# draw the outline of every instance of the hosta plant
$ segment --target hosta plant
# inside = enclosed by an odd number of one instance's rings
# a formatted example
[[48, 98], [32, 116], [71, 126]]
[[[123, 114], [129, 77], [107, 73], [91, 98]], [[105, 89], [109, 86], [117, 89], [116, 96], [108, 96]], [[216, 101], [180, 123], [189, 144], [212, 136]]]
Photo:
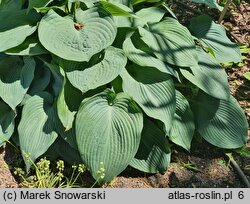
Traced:
[[[19, 146], [28, 170], [37, 158], [45, 154], [55, 158], [60, 157], [70, 163], [76, 162], [85, 164], [95, 179], [101, 182], [109, 181], [119, 174], [129, 165], [144, 172], [152, 173], [165, 171], [170, 163], [171, 147], [173, 143], [189, 150], [193, 136], [198, 134], [208, 142], [220, 148], [230, 149], [243, 147], [247, 140], [248, 123], [243, 111], [230, 92], [226, 74], [220, 63], [239, 62], [241, 58], [239, 47], [230, 41], [223, 27], [215, 22], [208, 15], [195, 16], [189, 20], [189, 27], [183, 26], [163, 1], [156, 0], [0, 0], [0, 145], [11, 139]], [[217, 6], [216, 1], [195, 1], [196, 2]]]

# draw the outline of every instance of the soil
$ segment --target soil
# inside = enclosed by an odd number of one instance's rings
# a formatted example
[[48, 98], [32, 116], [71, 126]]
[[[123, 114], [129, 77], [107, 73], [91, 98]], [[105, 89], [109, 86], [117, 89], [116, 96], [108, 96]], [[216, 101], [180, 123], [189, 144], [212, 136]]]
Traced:
[[[196, 188], [209, 187], [207, 188], [222, 187], [224, 188], [231, 187], [235, 188], [240, 187], [247, 187], [238, 174], [233, 166], [231, 166], [228, 158], [223, 151], [203, 141], [193, 140], [192, 147], [190, 153], [176, 146], [172, 154], [171, 163], [167, 171], [163, 174], [146, 174], [129, 167], [120, 175], [113, 180], [109, 185], [102, 187], [117, 188], [164, 188], [185, 187]], [[239, 7], [231, 6], [222, 23], [227, 28], [230, 38], [237, 43], [250, 45], [250, 4], [243, 1]], [[250, 53], [248, 53], [242, 67], [233, 64], [233, 67], [226, 69], [230, 86], [231, 92], [237, 99], [244, 110], [250, 125], [250, 82], [243, 77], [243, 73], [250, 71]], [[12, 167], [20, 165], [21, 159], [20, 155], [9, 144], [4, 147], [0, 148], [0, 187], [15, 188], [19, 185], [14, 176]], [[212, 15], [215, 20], [219, 18], [219, 12], [215, 10], [207, 10], [206, 6], [194, 4], [186, 2], [188, 6], [193, 8], [193, 10], [185, 7], [180, 9], [178, 3], [172, 7], [176, 10], [178, 18], [185, 23], [183, 19], [190, 19], [191, 16], [200, 12]], [[238, 154], [234, 153], [233, 156], [246, 176], [250, 181], [250, 157], [243, 157]], [[87, 174], [82, 178], [91, 182], [91, 177]], [[250, 129], [248, 135], [249, 137], [247, 147], [250, 150]], [[84, 187], [90, 187], [90, 184]]]

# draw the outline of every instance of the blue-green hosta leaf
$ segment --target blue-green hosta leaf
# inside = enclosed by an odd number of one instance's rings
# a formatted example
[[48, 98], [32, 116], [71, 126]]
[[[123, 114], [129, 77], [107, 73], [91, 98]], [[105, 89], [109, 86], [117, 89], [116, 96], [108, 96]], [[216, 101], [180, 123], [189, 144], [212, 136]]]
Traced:
[[144, 123], [141, 139], [140, 145], [136, 155], [134, 159], [133, 158], [129, 165], [141, 171], [149, 173], [153, 173], [162, 172], [166, 171], [170, 162], [171, 151], [170, 150], [170, 146], [168, 142], [164, 132], [158, 128], [155, 124], [148, 119], [146, 119]]
[[14, 120], [16, 116], [16, 113], [7, 105], [4, 102], [0, 101], [0, 147], [7, 141], [9, 140], [14, 131]]
[[169, 135], [169, 139], [176, 144], [180, 146], [189, 151], [190, 149], [191, 143], [194, 133], [195, 128], [194, 119], [193, 113], [186, 98], [178, 91], [176, 91], [176, 110], [174, 118], [172, 127]]
[[75, 117], [76, 111], [72, 111], [70, 110], [66, 101], [65, 95], [65, 91], [67, 91], [66, 82], [67, 84], [65, 73], [64, 74], [64, 80], [63, 84], [62, 89], [58, 97], [57, 104], [57, 110], [59, 118], [63, 125], [65, 129], [65, 131], [67, 131], [72, 128], [74, 119]]
[[89, 61], [92, 56], [107, 47], [111, 45], [115, 38], [116, 34], [116, 29], [112, 17], [99, 13], [97, 8], [91, 8], [84, 11], [77, 9], [75, 13], [75, 23], [72, 17], [68, 16], [64, 17], [59, 16], [55, 11], [51, 10], [43, 17], [39, 25], [38, 31], [39, 39], [44, 47], [51, 52], [56, 55], [62, 58], [67, 60], [78, 61]]
[[195, 113], [196, 127], [201, 136], [210, 143], [218, 147], [227, 149], [238, 148], [242, 146], [247, 142], [248, 132], [248, 123], [244, 112], [239, 105], [236, 99], [231, 96], [228, 100], [220, 100], [212, 97], [208, 95], [203, 92], [199, 92], [197, 99], [197, 103], [195, 103], [193, 108]]
[[49, 83], [51, 78], [51, 74], [50, 70], [46, 67], [39, 64], [35, 67], [34, 78], [29, 88], [28, 93], [30, 95], [36, 95], [36, 94], [41, 92], [45, 90]]
[[230, 92], [228, 83], [227, 79], [227, 75], [225, 71], [216, 61], [211, 55], [205, 52], [200, 48], [197, 48], [198, 58], [199, 56], [199, 62], [198, 66], [190, 67], [190, 70], [186, 69], [180, 69], [181, 72], [184, 77], [208, 94], [216, 98], [223, 99], [227, 100], [230, 96]]
[[99, 1], [99, 2], [102, 6], [102, 8], [103, 8], [114, 16], [123, 16], [128, 17], [135, 18], [136, 16], [130, 8], [120, 3], [114, 2], [103, 1]]
[[153, 56], [148, 53], [136, 48], [132, 41], [132, 39], [128, 36], [125, 40], [123, 44], [123, 49], [125, 54], [130, 60], [139, 65], [145, 67], [154, 67], [158, 69], [160, 71], [164, 73], [170, 74], [176, 77], [177, 77], [177, 72], [168, 65], [159, 59]]
[[[72, 128], [68, 130], [65, 130], [65, 126], [62, 123], [59, 117], [59, 109], [58, 105], [56, 104], [54, 105], [58, 107], [56, 107], [53, 109], [57, 111], [55, 111], [53, 116], [53, 120], [55, 127], [56, 131], [64, 141], [70, 145], [73, 149], [77, 149], [76, 136], [75, 131], [75, 127], [72, 120], [72, 125], [71, 123]], [[74, 118], [73, 119], [74, 121]]]
[[16, 47], [6, 50], [5, 53], [9, 55], [29, 56], [34, 56], [43, 54], [47, 54], [48, 52], [39, 42], [38, 38], [36, 36], [32, 35], [32, 36], [27, 37], [25, 41], [21, 44]]
[[35, 12], [31, 12], [27, 14], [26, 15], [26, 10], [9, 10], [7, 11], [1, 11], [0, 14], [0, 52], [4, 51], [11, 48], [15, 47], [23, 43], [25, 39], [36, 31], [37, 27], [36, 25], [40, 18], [40, 15]]
[[24, 58], [24, 65], [21, 59], [17, 57], [6, 57], [4, 60], [0, 61], [0, 97], [14, 110], [17, 105], [20, 104], [24, 97], [34, 77], [35, 63], [34, 59], [30, 58]]
[[197, 55], [195, 49], [195, 44], [190, 33], [189, 32], [186, 27], [182, 26], [176, 19], [167, 17], [162, 21], [154, 24], [150, 24], [148, 30], [143, 28], [139, 27], [139, 31], [141, 38], [149, 47], [156, 57], [163, 61], [168, 63], [174, 65], [185, 67], [193, 66], [197, 65]]
[[202, 15], [192, 19], [189, 28], [192, 33], [204, 43], [204, 45], [212, 49], [216, 59], [219, 63], [234, 62], [236, 63], [241, 61], [241, 54], [240, 49], [237, 44], [234, 43], [230, 41], [230, 40], [227, 36], [224, 28], [220, 25], [213, 22], [211, 17], [207, 15]]
[[152, 3], [156, 2], [160, 2], [162, 0], [133, 0], [131, 1], [133, 5], [134, 5], [144, 2], [148, 2]]
[[247, 72], [242, 75], [246, 78], [246, 79], [250, 81], [250, 72]]
[[154, 23], [158, 22], [162, 19], [165, 14], [165, 11], [157, 7], [149, 7], [151, 8], [146, 8], [142, 9], [137, 12], [136, 11], [136, 16], [139, 18], [135, 18], [133, 21], [133, 26], [136, 27], [141, 26], [142, 28], [145, 24], [150, 23]]
[[70, 164], [74, 164], [74, 165], [82, 163], [82, 158], [81, 160], [80, 154], [78, 150], [71, 147], [69, 144], [59, 137], [58, 137], [54, 144], [54, 148], [56, 151], [60, 156], [60, 157], [68, 163]]
[[[68, 0], [68, 4], [69, 4], [73, 5], [71, 4], [75, 2], [79, 2], [79, 1], [83, 3], [87, 6], [87, 8], [93, 7], [95, 3], [96, 3], [100, 0]], [[70, 9], [70, 6], [69, 7]]]
[[[66, 64], [62, 66], [65, 67], [66, 73], [66, 75], [72, 85], [78, 89], [83, 93], [84, 93], [90, 90], [106, 84], [110, 82], [116, 78], [120, 73], [125, 66], [127, 62], [127, 58], [124, 55], [122, 50], [117, 48], [111, 47], [110, 47], [106, 49], [103, 60], [100, 62], [90, 67], [88, 67], [89, 65], [79, 63], [69, 62], [70, 63], [65, 62]], [[68, 68], [68, 70], [73, 70], [71, 71], [67, 71]]]
[[52, 120], [53, 114], [53, 108], [52, 104], [53, 100], [52, 96], [47, 93], [43, 92], [39, 94], [41, 95], [36, 95], [30, 98], [26, 103], [23, 108], [21, 120], [18, 127], [19, 138], [20, 142], [20, 146], [25, 163], [28, 170], [33, 162], [40, 156], [45, 153], [55, 140], [57, 138], [57, 134], [54, 130], [54, 124]]
[[197, 3], [202, 3], [207, 5], [211, 8], [216, 8], [220, 10], [220, 11], [223, 10], [223, 7], [218, 4], [217, 1], [218, 0], [190, 0]]
[[[131, 27], [132, 25], [132, 19], [131, 17], [121, 16], [114, 16], [114, 19], [116, 27]], [[125, 9], [128, 12], [133, 13], [133, 8], [130, 0], [106, 0], [109, 2], [114, 3], [121, 4], [126, 6]]]
[[159, 71], [153, 68], [147, 67], [141, 67], [137, 65], [129, 67], [120, 74], [123, 80], [123, 88], [124, 92], [131, 96], [138, 104], [148, 116], [160, 120], [164, 123], [167, 134], [168, 133], [172, 125], [173, 120], [175, 111], [175, 90], [174, 86], [173, 81], [170, 76]]
[[17, 10], [21, 9], [22, 6], [22, 2], [24, 1], [20, 0], [0, 0], [0, 11], [3, 10]]
[[[90, 170], [94, 178], [104, 182], [111, 180], [125, 169], [137, 152], [139, 146], [143, 124], [143, 115], [141, 111], [132, 99], [123, 93], [116, 94], [108, 89], [88, 99], [83, 100], [78, 112], [76, 119], [76, 136], [78, 147], [82, 160]], [[105, 178], [100, 178], [99, 171], [102, 166], [105, 170]]]
[[53, 1], [54, 0], [29, 0], [28, 10], [29, 10], [33, 8], [37, 8], [46, 7], [47, 5]]

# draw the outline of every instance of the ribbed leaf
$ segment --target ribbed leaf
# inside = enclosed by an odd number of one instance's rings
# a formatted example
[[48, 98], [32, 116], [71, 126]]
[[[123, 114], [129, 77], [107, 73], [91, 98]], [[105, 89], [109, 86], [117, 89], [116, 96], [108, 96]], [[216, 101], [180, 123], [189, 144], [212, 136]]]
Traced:
[[216, 8], [220, 10], [220, 11], [224, 8], [218, 4], [217, 1], [218, 0], [190, 0], [197, 3], [203, 3], [207, 5], [211, 8]]
[[186, 67], [193, 66], [197, 65], [197, 55], [195, 49], [195, 45], [191, 35], [186, 27], [182, 26], [176, 19], [167, 17], [163, 21], [149, 25], [148, 31], [143, 28], [139, 27], [139, 32], [142, 37], [141, 38], [150, 48], [153, 53], [154, 53], [156, 57], [163, 61], [174, 65]]
[[230, 40], [227, 36], [224, 28], [220, 25], [213, 22], [211, 17], [207, 15], [202, 15], [192, 19], [189, 27], [192, 33], [203, 42], [205, 46], [209, 47], [213, 52], [217, 61], [220, 63], [233, 62], [237, 63], [237, 62], [241, 61], [241, 54], [238, 45], [230, 41]]
[[4, 51], [6, 50], [17, 46], [24, 42], [25, 39], [33, 33], [34, 33], [36, 29], [36, 25], [40, 17], [36, 12], [30, 12], [30, 13], [26, 15], [27, 10], [9, 10], [7, 11], [1, 11], [0, 14], [0, 52]]
[[14, 120], [16, 116], [16, 113], [7, 105], [4, 102], [0, 101], [0, 147], [8, 140], [9, 140], [14, 131]]
[[131, 17], [133, 18], [137, 16], [134, 14], [130, 8], [120, 3], [114, 2], [103, 1], [99, 1], [99, 2], [102, 6], [102, 8], [103, 8], [114, 16], [122, 16]]
[[[66, 130], [62, 123], [59, 117], [58, 116], [58, 107], [55, 107], [54, 109], [55, 111], [53, 116], [53, 120], [56, 132], [60, 135], [60, 137], [74, 149], [76, 150], [77, 148], [76, 136], [75, 131], [75, 127], [73, 123], [75, 121], [72, 121], [71, 128], [72, 129]], [[55, 103], [54, 107], [56, 105]]]
[[24, 58], [24, 65], [20, 58], [16, 57], [7, 57], [1, 61], [0, 62], [0, 97], [14, 110], [17, 105], [20, 104], [24, 97], [33, 79], [34, 75], [35, 65], [35, 61], [31, 58]]
[[[116, 27], [131, 27], [132, 25], [132, 19], [131, 17], [121, 16], [114, 16], [115, 23]], [[133, 13], [133, 6], [132, 8], [131, 0], [107, 0], [108, 2], [121, 4], [126, 6], [126, 9], [125, 10], [131, 13]]]
[[131, 37], [129, 36], [128, 35], [123, 44], [123, 49], [125, 53], [125, 54], [130, 60], [139, 65], [145, 67], [154, 67], [158, 69], [160, 71], [165, 73], [170, 74], [174, 76], [177, 76], [177, 74], [175, 70], [165, 63], [157, 58], [153, 56], [148, 53], [136, 48], [132, 41]]
[[162, 172], [166, 171], [170, 162], [171, 151], [170, 150], [170, 146], [168, 142], [164, 132], [157, 127], [154, 123], [147, 119], [146, 119], [144, 123], [140, 145], [137, 153], [135, 157], [130, 163], [131, 166], [141, 171], [149, 173], [153, 173]]
[[33, 9], [31, 8], [36, 8], [45, 7], [54, 0], [29, 0], [28, 10]]
[[216, 61], [211, 55], [205, 52], [200, 48], [197, 49], [197, 50], [199, 61], [199, 62], [198, 66], [190, 67], [190, 69], [180, 69], [181, 72], [184, 77], [208, 94], [216, 98], [223, 99], [227, 100], [230, 96], [230, 92], [228, 83], [227, 79], [227, 75], [225, 71]]
[[21, 9], [22, 6], [22, 2], [24, 1], [20, 0], [0, 0], [0, 11], [3, 10], [17, 10]]
[[51, 78], [51, 74], [50, 70], [46, 67], [41, 65], [42, 64], [38, 64], [36, 67], [34, 74], [34, 78], [29, 88], [28, 93], [28, 94], [32, 95], [36, 95], [36, 94], [41, 92], [45, 90], [49, 83]]
[[[107, 90], [90, 98], [83, 100], [78, 112], [76, 119], [76, 134], [77, 142], [81, 157], [84, 162], [90, 170], [94, 178], [104, 182], [111, 180], [125, 169], [137, 152], [139, 146], [143, 124], [143, 116], [140, 110], [133, 100], [124, 93], [120, 93], [116, 95], [111, 90]], [[105, 171], [105, 177], [102, 179], [98, 173], [101, 167], [104, 167]]]
[[75, 15], [76, 22], [74, 22], [72, 17], [68, 16], [64, 17], [59, 16], [55, 11], [51, 10], [43, 17], [39, 25], [38, 31], [39, 39], [44, 47], [51, 52], [56, 55], [62, 58], [67, 60], [78, 61], [89, 61], [92, 56], [112, 44], [115, 38], [116, 30], [113, 19], [109, 16], [99, 13], [97, 8], [91, 8], [82, 12], [81, 8], [76, 10]]
[[5, 51], [5, 53], [11, 55], [28, 56], [34, 56], [36, 55], [47, 54], [48, 52], [39, 42], [38, 38], [36, 36], [32, 35], [32, 36], [27, 37], [25, 41], [21, 44], [16, 47], [14, 47]]
[[194, 133], [195, 128], [193, 111], [192, 112], [188, 102], [184, 96], [178, 91], [176, 91], [176, 111], [174, 117], [173, 124], [169, 135], [169, 139], [176, 144], [179, 145], [185, 149], [189, 151], [190, 149], [191, 143]]
[[83, 93], [96, 88], [100, 86], [108, 83], [115, 79], [120, 73], [125, 66], [127, 62], [127, 60], [123, 53], [123, 51], [117, 48], [110, 47], [106, 49], [103, 60], [95, 65], [91, 65], [84, 63], [64, 62], [66, 64], [62, 65], [66, 71], [66, 75], [72, 85], [78, 89]]
[[160, 120], [164, 123], [167, 132], [168, 134], [172, 124], [173, 120], [175, 111], [175, 90], [174, 86], [173, 81], [170, 76], [159, 71], [153, 68], [147, 67], [141, 67], [136, 65], [129, 67], [120, 74], [123, 80], [123, 88], [124, 92], [131, 96], [138, 104], [148, 116]]
[[33, 162], [40, 156], [46, 152], [51, 145], [55, 140], [58, 134], [54, 130], [54, 125], [51, 116], [53, 116], [52, 104], [53, 100], [52, 96], [47, 93], [42, 92], [40, 95], [36, 95], [30, 98], [23, 107], [22, 116], [18, 129], [20, 144], [20, 146], [25, 163], [28, 170]]
[[65, 95], [66, 87], [66, 77], [64, 72], [64, 80], [62, 89], [58, 97], [57, 104], [57, 109], [58, 115], [65, 129], [65, 131], [67, 131], [72, 128], [73, 123], [74, 119], [74, 117], [76, 113], [75, 111], [70, 111], [70, 110], [66, 101]]
[[248, 123], [243, 111], [236, 100], [236, 99], [230, 96], [229, 100], [220, 100], [212, 97], [202, 92], [200, 92], [197, 98], [197, 102], [193, 107], [195, 115], [196, 125], [197, 129], [203, 138], [212, 144], [218, 147], [227, 149], [238, 148], [242, 146], [247, 142], [248, 128]]
[[162, 0], [132, 0], [132, 4], [134, 5], [144, 2], [159, 2]]
[[162, 19], [166, 12], [163, 10], [157, 7], [148, 7], [150, 8], [146, 8], [139, 10], [140, 11], [136, 12], [136, 16], [139, 18], [135, 18], [133, 22], [133, 26], [136, 27], [141, 26], [142, 28], [145, 24], [150, 23], [154, 23], [158, 22]]

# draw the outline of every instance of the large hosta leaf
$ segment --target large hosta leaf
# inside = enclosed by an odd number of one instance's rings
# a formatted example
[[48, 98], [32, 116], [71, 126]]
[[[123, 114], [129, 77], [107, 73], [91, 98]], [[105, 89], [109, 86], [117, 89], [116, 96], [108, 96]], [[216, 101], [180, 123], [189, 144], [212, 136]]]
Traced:
[[0, 97], [14, 110], [17, 105], [22, 101], [34, 77], [35, 63], [34, 59], [30, 58], [24, 58], [24, 65], [21, 59], [17, 57], [6, 57], [4, 60], [0, 61]]
[[140, 145], [137, 153], [135, 157], [130, 163], [131, 166], [139, 170], [144, 172], [151, 173], [163, 172], [167, 169], [170, 162], [170, 158], [171, 154], [170, 147], [164, 132], [158, 128], [155, 124], [148, 119], [146, 119], [144, 123]]
[[110, 47], [105, 50], [104, 57], [100, 62], [91, 66], [91, 65], [84, 63], [64, 62], [63, 66], [66, 71], [66, 75], [72, 85], [78, 89], [83, 93], [96, 88], [100, 86], [108, 83], [115, 79], [120, 73], [127, 63], [127, 59], [124, 55], [122, 50], [112, 47]]
[[154, 67], [158, 69], [160, 71], [165, 73], [170, 74], [174, 76], [177, 76], [177, 74], [175, 70], [173, 69], [168, 65], [159, 59], [153, 56], [148, 53], [136, 48], [130, 36], [129, 37], [128, 35], [123, 44], [123, 49], [125, 53], [125, 54], [130, 60], [139, 65], [145, 67]]
[[[84, 162], [90, 170], [94, 178], [100, 181], [109, 181], [111, 180], [125, 169], [135, 155], [139, 146], [143, 124], [143, 116], [139, 108], [132, 99], [123, 93], [116, 94], [110, 90], [107, 90], [90, 98], [83, 100], [76, 118], [76, 134], [77, 142], [81, 157]], [[98, 173], [101, 167], [104, 167], [105, 171], [105, 177], [102, 179]]]
[[64, 78], [64, 81], [62, 89], [58, 97], [57, 104], [57, 109], [58, 115], [65, 129], [65, 131], [67, 131], [72, 128], [75, 114], [76, 114], [76, 111], [72, 111], [70, 110], [65, 97], [66, 85], [66, 78]]
[[230, 96], [230, 92], [228, 83], [227, 79], [227, 75], [225, 71], [216, 61], [211, 55], [205, 52], [200, 48], [197, 48], [198, 58], [199, 58], [199, 62], [198, 66], [190, 67], [190, 69], [180, 69], [181, 72], [184, 77], [208, 94], [216, 98], [223, 99], [227, 100]]
[[148, 116], [160, 120], [165, 124], [166, 132], [169, 133], [170, 128], [171, 128], [175, 110], [175, 90], [174, 86], [173, 81], [169, 75], [164, 73], [160, 72], [156, 69], [148, 67], [141, 67], [136, 65], [129, 67], [120, 74], [123, 80], [123, 90], [127, 93], [135, 100]]
[[7, 11], [1, 11], [0, 14], [0, 52], [4, 51], [6, 50], [17, 46], [24, 42], [25, 39], [33, 33], [34, 33], [37, 27], [36, 25], [40, 17], [36, 12], [31, 12], [27, 14], [26, 15], [27, 10], [9, 10]]
[[73, 148], [66, 142], [65, 142], [62, 138], [58, 137], [54, 144], [53, 144], [56, 151], [60, 156], [64, 160], [68, 163], [70, 164], [74, 164], [74, 165], [82, 163], [82, 159], [81, 158], [78, 150]]
[[136, 17], [133, 21], [133, 26], [135, 27], [139, 26], [143, 27], [145, 24], [149, 23], [153, 23], [158, 22], [162, 19], [166, 12], [163, 10], [157, 7], [149, 7], [151, 8], [146, 8], [142, 9], [137, 12], [136, 13], [137, 19]]
[[176, 110], [174, 118], [172, 127], [169, 135], [169, 139], [176, 144], [181, 146], [187, 150], [190, 150], [191, 143], [194, 133], [195, 128], [193, 112], [192, 112], [188, 102], [184, 96], [178, 91], [176, 91]]
[[47, 6], [47, 5], [53, 1], [54, 0], [29, 0], [28, 10], [32, 9], [33, 8], [38, 8]]
[[43, 92], [39, 94], [41, 95], [36, 95], [32, 97], [28, 100], [24, 106], [22, 113], [22, 117], [20, 123], [18, 127], [19, 138], [20, 142], [20, 146], [25, 163], [28, 170], [32, 164], [35, 160], [37, 158], [46, 152], [51, 145], [55, 140], [58, 134], [54, 130], [54, 124], [52, 120], [53, 114], [53, 108], [52, 104], [53, 100], [52, 96], [47, 93]]
[[38, 55], [47, 54], [48, 52], [39, 42], [38, 37], [34, 35], [30, 35], [32, 36], [27, 37], [23, 43], [17, 46], [12, 48], [5, 51], [5, 53], [11, 55], [28, 56], [34, 56]]
[[0, 101], [0, 146], [2, 146], [5, 142], [9, 140], [14, 131], [14, 119], [16, 115], [16, 113], [7, 105], [4, 102]]
[[227, 36], [224, 28], [220, 25], [213, 22], [211, 17], [207, 15], [202, 15], [192, 19], [189, 27], [192, 33], [203, 42], [205, 46], [209, 47], [213, 52], [217, 61], [220, 63], [233, 62], [238, 63], [241, 59], [241, 54], [238, 45], [230, 41], [230, 40]]
[[51, 79], [51, 73], [49, 69], [41, 64], [37, 64], [34, 74], [34, 78], [29, 88], [28, 93], [30, 95], [34, 95], [41, 92], [45, 90], [49, 83]]
[[76, 137], [75, 130], [75, 126], [74, 126], [73, 121], [71, 125], [72, 125], [71, 129], [67, 130], [65, 130], [65, 128], [60, 119], [58, 116], [59, 111], [58, 110], [58, 107], [55, 107], [55, 110], [57, 110], [57, 111], [54, 112], [53, 119], [53, 120], [55, 127], [56, 132], [58, 133], [63, 140], [71, 146], [71, 148], [76, 149], [77, 149]]
[[23, 1], [24, 0], [0, 0], [0, 11], [2, 10], [6, 10], [4, 11], [8, 10], [19, 9], [17, 10], [21, 9]]
[[203, 3], [207, 5], [211, 8], [216, 8], [220, 10], [221, 10], [224, 8], [218, 4], [217, 1], [218, 0], [190, 0], [197, 3]]
[[143, 28], [139, 27], [139, 32], [143, 41], [149, 46], [151, 50], [155, 55], [158, 58], [163, 61], [174, 65], [187, 67], [197, 65], [197, 57], [195, 49], [195, 45], [191, 35], [186, 27], [182, 26], [176, 19], [167, 17], [162, 21], [154, 24], [150, 24], [148, 30]]
[[208, 95], [203, 92], [200, 92], [197, 98], [197, 103], [195, 103], [193, 108], [195, 113], [196, 125], [197, 129], [203, 138], [212, 144], [221, 148], [231, 149], [232, 148], [238, 148], [242, 146], [247, 142], [248, 128], [248, 123], [243, 111], [236, 100], [236, 99], [230, 96], [229, 100], [220, 100], [212, 97]]
[[99, 2], [103, 9], [104, 9], [110, 13], [114, 16], [121, 16], [132, 17], [132, 18], [136, 17], [134, 13], [133, 13], [131, 9], [123, 4], [116, 2], [115, 1], [111, 3], [112, 2], [104, 1], [99, 1]]
[[97, 8], [90, 8], [90, 9], [83, 11], [81, 9], [77, 9], [75, 13], [75, 23], [72, 16], [60, 17], [55, 11], [51, 10], [43, 17], [40, 23], [38, 31], [40, 41], [45, 48], [54, 54], [64, 59], [75, 61], [88, 61], [95, 54], [112, 44], [115, 38], [116, 30], [112, 17], [105, 15], [99, 12]]

